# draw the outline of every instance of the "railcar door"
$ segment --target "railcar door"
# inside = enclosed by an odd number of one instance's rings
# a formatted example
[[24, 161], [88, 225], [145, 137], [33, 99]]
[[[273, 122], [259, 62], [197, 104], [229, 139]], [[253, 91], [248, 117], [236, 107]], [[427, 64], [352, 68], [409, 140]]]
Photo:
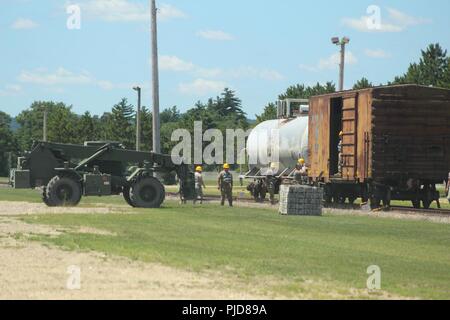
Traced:
[[357, 110], [357, 95], [356, 93], [349, 96], [343, 96], [342, 121], [342, 129], [343, 133], [342, 140], [341, 163], [342, 179], [349, 180], [353, 180], [356, 178], [357, 158], [357, 121], [358, 117]]

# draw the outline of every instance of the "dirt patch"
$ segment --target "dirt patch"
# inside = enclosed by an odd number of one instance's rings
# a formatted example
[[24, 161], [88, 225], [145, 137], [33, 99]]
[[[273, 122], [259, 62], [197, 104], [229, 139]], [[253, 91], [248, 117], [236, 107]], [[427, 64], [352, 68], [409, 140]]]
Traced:
[[[134, 261], [124, 258], [107, 256], [96, 252], [69, 252], [56, 248], [48, 247], [26, 240], [31, 235], [42, 234], [56, 236], [67, 230], [37, 225], [30, 225], [10, 217], [0, 217], [0, 281], [2, 289], [0, 293], [0, 299], [260, 299], [273, 298], [272, 295], [258, 293], [244, 283], [235, 282], [227, 278], [207, 275], [202, 275], [157, 264], [150, 264]], [[70, 281], [73, 277], [74, 267], [80, 269], [80, 289], [71, 290]], [[72, 232], [92, 233], [101, 235], [110, 234], [104, 231], [85, 227], [69, 231]]]
[[128, 207], [105, 205], [100, 206], [80, 207], [49, 207], [42, 203], [19, 202], [7, 201], [0, 201], [0, 215], [5, 216], [7, 215], [12, 216], [22, 215], [43, 214], [82, 214], [87, 212], [90, 214], [101, 214], [120, 213], [124, 212]]
[[[207, 299], [308, 299], [337, 299], [360, 298], [391, 299], [403, 298], [383, 292], [371, 294], [364, 290], [338, 287], [334, 282], [303, 280], [296, 283], [297, 288], [294, 293], [283, 296], [275, 293], [281, 288], [292, 287], [293, 283], [283, 280], [266, 277], [258, 277], [258, 279], [244, 280], [215, 271], [199, 273], [173, 268], [158, 264], [138, 262], [125, 258], [110, 256], [94, 252], [80, 252], [64, 251], [58, 248], [44, 246], [28, 240], [29, 236], [39, 234], [58, 236], [65, 232], [92, 233], [102, 235], [111, 235], [106, 231], [90, 228], [67, 229], [40, 225], [30, 225], [11, 217], [0, 217], [0, 280], [1, 286], [0, 299]], [[80, 270], [80, 289], [71, 290], [69, 285], [73, 283], [74, 270]]]

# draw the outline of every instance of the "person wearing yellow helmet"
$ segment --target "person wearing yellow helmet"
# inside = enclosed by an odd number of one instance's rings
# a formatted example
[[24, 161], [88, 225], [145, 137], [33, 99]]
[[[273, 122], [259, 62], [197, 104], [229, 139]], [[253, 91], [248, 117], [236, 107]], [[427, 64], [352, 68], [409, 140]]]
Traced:
[[203, 170], [204, 169], [200, 166], [197, 166], [195, 172], [195, 192], [194, 205], [199, 199], [201, 205], [203, 202], [203, 196], [204, 196], [203, 192], [203, 188], [206, 188], [202, 174]]
[[227, 162], [223, 166], [223, 171], [219, 173], [218, 180], [218, 188], [221, 192], [221, 204], [223, 207], [225, 203], [225, 199], [228, 199], [229, 206], [232, 207], [233, 205], [232, 193], [233, 187], [233, 177], [230, 171], [230, 166]]
[[308, 169], [306, 165], [306, 162], [304, 158], [299, 158], [297, 162], [297, 164], [294, 171], [294, 178], [296, 182], [301, 183], [303, 182], [308, 173]]

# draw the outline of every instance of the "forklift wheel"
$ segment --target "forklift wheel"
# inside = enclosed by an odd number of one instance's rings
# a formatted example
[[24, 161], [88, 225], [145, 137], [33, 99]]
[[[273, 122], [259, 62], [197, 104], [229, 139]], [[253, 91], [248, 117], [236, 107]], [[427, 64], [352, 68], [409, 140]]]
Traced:
[[80, 183], [69, 177], [59, 176], [55, 176], [48, 184], [46, 190], [46, 197], [47, 199], [46, 204], [49, 206], [76, 206], [81, 201], [82, 191]]
[[159, 208], [163, 202], [165, 198], [165, 191], [164, 187], [159, 180], [153, 177], [142, 177], [137, 180], [131, 187], [130, 192], [130, 199], [132, 203], [135, 207], [142, 208]]

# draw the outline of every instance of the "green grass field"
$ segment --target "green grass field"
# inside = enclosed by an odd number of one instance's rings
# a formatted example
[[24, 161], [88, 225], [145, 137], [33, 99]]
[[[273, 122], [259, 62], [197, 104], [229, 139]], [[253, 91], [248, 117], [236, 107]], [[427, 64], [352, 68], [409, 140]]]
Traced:
[[[197, 206], [190, 204], [183, 206], [170, 201], [165, 203], [164, 208], [156, 210], [125, 209], [133, 214], [38, 215], [19, 217], [27, 223], [71, 227], [89, 227], [110, 231], [115, 236], [105, 236], [67, 232], [57, 237], [35, 236], [34, 240], [62, 247], [68, 250], [97, 251], [147, 262], [155, 262], [195, 271], [216, 271], [236, 275], [245, 281], [254, 281], [262, 276], [280, 280], [279, 285], [272, 284], [267, 290], [285, 295], [295, 296], [305, 290], [303, 284], [306, 279], [328, 284], [343, 292], [351, 288], [364, 289], [366, 285], [368, 265], [379, 265], [382, 271], [382, 290], [396, 295], [429, 299], [439, 298], [450, 299], [450, 225], [427, 222], [358, 216], [334, 216], [326, 213], [323, 217], [291, 217], [279, 216], [274, 209], [224, 208], [215, 205]], [[41, 199], [36, 191], [21, 191], [2, 188], [0, 192], [0, 200], [37, 202]], [[122, 197], [84, 198], [81, 209], [87, 212], [93, 203], [124, 204]], [[316, 293], [317, 297], [327, 297], [327, 287]]]

